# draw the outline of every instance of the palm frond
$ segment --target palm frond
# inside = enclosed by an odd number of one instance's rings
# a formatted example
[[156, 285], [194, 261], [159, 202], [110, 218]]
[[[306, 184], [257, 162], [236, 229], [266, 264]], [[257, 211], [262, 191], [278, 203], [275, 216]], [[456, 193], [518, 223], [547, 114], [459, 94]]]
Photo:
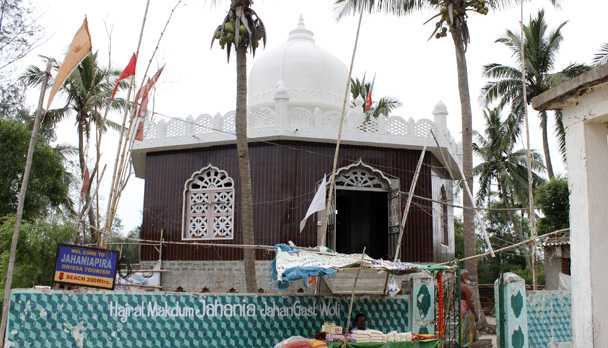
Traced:
[[20, 82], [29, 87], [37, 86], [41, 84], [43, 80], [45, 75], [45, 71], [34, 65], [30, 65], [32, 66], [27, 67], [25, 71], [19, 78], [19, 82]]
[[373, 110], [372, 116], [376, 118], [380, 116], [384, 116], [387, 117], [393, 111], [397, 108], [401, 106], [401, 102], [395, 98], [389, 97], [383, 97], [378, 100]]
[[428, 6], [428, 1], [422, 0], [335, 0], [335, 8], [339, 19], [345, 16], [361, 12], [374, 13], [383, 13], [401, 16], [409, 14], [414, 11], [419, 10], [427, 6]]
[[102, 129], [109, 128], [116, 131], [120, 131], [122, 127], [121, 126], [121, 125], [116, 122], [106, 119], [105, 121], [101, 120], [99, 123], [99, 126], [104, 128]]
[[78, 149], [75, 147], [71, 145], [65, 144], [59, 144], [54, 148], [64, 159], [65, 160], [69, 158], [76, 158], [78, 155]]
[[492, 63], [483, 66], [482, 71], [483, 76], [487, 78], [494, 79], [520, 79], [522, 75], [520, 70], [514, 67], [497, 63]]
[[46, 129], [50, 129], [55, 128], [56, 125], [63, 120], [68, 116], [70, 111], [69, 107], [66, 106], [62, 108], [48, 110], [44, 115], [41, 126]]
[[566, 153], [566, 128], [563, 122], [563, 115], [561, 111], [556, 111], [555, 114], [556, 123], [555, 126], [555, 132], [558, 138], [558, 144], [561, 156], [564, 162], [565, 162], [567, 158]]
[[605, 43], [595, 55], [593, 59], [593, 63], [596, 65], [600, 65], [607, 64], [608, 62], [608, 43]]

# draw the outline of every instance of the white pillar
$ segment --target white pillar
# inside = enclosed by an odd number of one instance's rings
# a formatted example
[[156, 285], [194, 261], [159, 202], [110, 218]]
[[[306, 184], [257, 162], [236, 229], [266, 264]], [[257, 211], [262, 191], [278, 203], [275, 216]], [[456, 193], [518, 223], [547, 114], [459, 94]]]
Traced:
[[606, 269], [608, 262], [608, 126], [597, 119], [593, 121], [584, 121], [583, 118], [594, 112], [580, 105], [571, 109], [564, 110], [564, 117], [567, 129], [567, 146], [568, 180], [570, 191], [571, 266], [572, 280], [572, 323], [574, 348], [596, 347], [600, 348], [608, 347], [608, 274]]
[[275, 126], [281, 130], [286, 130], [289, 126], [289, 94], [287, 89], [283, 82], [280, 79], [275, 86], [275, 91], [274, 98], [276, 114], [275, 115], [276, 119], [274, 120]]
[[435, 125], [442, 134], [447, 134], [447, 117], [448, 113], [446, 105], [441, 101], [439, 101], [435, 106], [433, 112], [433, 116]]

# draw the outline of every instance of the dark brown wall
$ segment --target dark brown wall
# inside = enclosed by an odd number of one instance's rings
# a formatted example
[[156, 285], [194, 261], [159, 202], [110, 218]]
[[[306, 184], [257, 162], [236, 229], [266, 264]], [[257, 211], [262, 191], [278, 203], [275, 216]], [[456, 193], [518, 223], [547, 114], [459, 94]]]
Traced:
[[[305, 230], [299, 234], [298, 226], [308, 207], [323, 174], [331, 172], [335, 145], [299, 142], [250, 143], [251, 166], [253, 187], [256, 244], [269, 245], [290, 241], [302, 246], [313, 246], [316, 241], [316, 226], [314, 217], [310, 219]], [[182, 204], [184, 183], [194, 172], [209, 164], [224, 170], [235, 180], [236, 191], [235, 210], [235, 240], [220, 243], [241, 243], [239, 203], [238, 165], [235, 146], [231, 145], [188, 150], [153, 153], [147, 155], [142, 239], [159, 240], [161, 229], [164, 229], [164, 240], [181, 241]], [[344, 166], [360, 159], [389, 175], [401, 178], [401, 191], [408, 191], [420, 151], [341, 145], [339, 166]], [[403, 260], [412, 261], [432, 261], [433, 256], [432, 225], [432, 209], [430, 203], [418, 200], [411, 208], [402, 245]], [[238, 260], [243, 257], [239, 249], [193, 246], [166, 246], [163, 250], [163, 260]], [[429, 166], [423, 166], [415, 194], [431, 197], [431, 172]], [[144, 246], [142, 252], [142, 260], [158, 260], [158, 254], [152, 247]], [[272, 253], [260, 252], [257, 257], [272, 258]], [[427, 153], [425, 164], [431, 163], [431, 155]], [[406, 201], [403, 195], [402, 204]]]

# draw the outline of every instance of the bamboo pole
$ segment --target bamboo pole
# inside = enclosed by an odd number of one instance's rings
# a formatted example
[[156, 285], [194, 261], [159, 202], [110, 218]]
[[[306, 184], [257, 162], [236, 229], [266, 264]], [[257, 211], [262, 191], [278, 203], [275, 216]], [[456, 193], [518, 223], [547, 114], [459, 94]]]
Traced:
[[31, 134], [21, 186], [18, 198], [18, 205], [16, 213], [16, 218], [11, 241], [11, 245], [7, 270], [5, 281], [2, 315], [0, 325], [0, 347], [5, 347], [4, 343], [8, 316], [10, 305], [10, 298], [12, 285], [12, 281], [15, 265], [17, 248], [27, 191], [31, 170], [35, 148], [37, 141], [41, 120], [44, 116], [43, 102], [48, 84], [49, 77], [52, 65], [51, 59], [47, 58], [47, 65], [40, 92], [37, 110], [35, 115], [33, 128]]
[[[534, 205], [533, 188], [533, 179], [531, 166], [532, 164], [532, 155], [530, 145], [529, 119], [527, 110], [528, 104], [527, 95], [526, 74], [525, 43], [523, 18], [524, 16], [524, 0], [521, 0], [520, 4], [520, 54], [521, 58], [522, 74], [521, 78], [522, 86], [523, 108], [526, 137], [527, 164], [528, 184], [529, 217], [531, 233], [531, 237], [535, 238], [537, 234], [536, 227], [536, 221]], [[536, 278], [536, 271], [535, 262], [536, 246], [534, 241], [530, 246], [531, 252], [531, 267], [533, 288], [535, 291], [537, 287]]]
[[[354, 301], [355, 293], [358, 281], [361, 271], [361, 265], [357, 268], [357, 272], [356, 276], [354, 280], [353, 287], [351, 292], [351, 296], [349, 306], [346, 325], [343, 332], [346, 334], [347, 333], [350, 326], [351, 320], [352, 312]], [[364, 259], [365, 255], [366, 247], [364, 247], [361, 256], [361, 263]]]
[[330, 214], [333, 214], [332, 204], [335, 187], [335, 176], [336, 172], [343, 129], [344, 120], [346, 115], [346, 106], [348, 98], [348, 94], [350, 90], [350, 86], [354, 61], [358, 44], [360, 31], [363, 15], [363, 11], [361, 11], [358, 22], [356, 34], [349, 69], [345, 90], [340, 120], [339, 122], [335, 153], [333, 161], [333, 166], [330, 184], [328, 202], [324, 218], [322, 222], [322, 226], [320, 230], [318, 230], [317, 241], [317, 246], [325, 246], [328, 223]]
[[[400, 225], [398, 239], [396, 246], [395, 253], [393, 260], [395, 262], [399, 259], [399, 255], [401, 248], [401, 243], [410, 208], [421, 169], [422, 164], [426, 153], [426, 146], [424, 146], [419, 158], [409, 190], [405, 208], [402, 215], [402, 219]], [[383, 293], [386, 294], [386, 291], [390, 275], [388, 272], [386, 274]]]
[[[132, 76], [130, 80], [127, 96], [125, 100], [125, 110], [124, 110], [119, 139], [114, 165], [109, 197], [106, 212], [106, 224], [104, 229], [106, 232], [111, 231], [113, 219], [111, 212], [112, 210], [112, 204], [114, 193], [114, 189], [116, 185], [116, 178], [118, 170], [118, 163], [123, 142], [127, 117], [130, 109], [129, 104], [135, 80], [135, 76]], [[150, 0], [147, 0], [145, 8], [139, 35], [136, 52], [136, 56], [138, 56], [140, 49], [149, 8]], [[99, 243], [99, 247], [104, 247], [104, 241], [103, 230]]]
[[[463, 179], [464, 185], [472, 207], [469, 207], [476, 213], [478, 209], [467, 181], [461, 167], [457, 166], [462, 179]], [[450, 176], [454, 178], [450, 169], [446, 158], [432, 129], [431, 131], [430, 131], [435, 143], [439, 150], [443, 161], [446, 163], [446, 168]], [[493, 258], [495, 256], [492, 245], [484, 225], [482, 227], [482, 232], [484, 241]], [[463, 210], [464, 208], [464, 201], [463, 203]]]
[[[125, 141], [120, 152], [120, 158], [119, 162], [118, 175], [115, 183], [113, 184], [114, 198], [111, 203], [112, 204], [109, 210], [111, 219], [113, 221], [123, 191], [131, 175], [127, 175], [130, 159], [129, 153], [135, 141], [135, 136], [138, 124], [144, 120], [140, 120], [138, 115], [133, 114], [129, 121]], [[152, 54], [149, 59], [143, 76], [141, 85], [143, 86], [150, 67], [155, 56], [160, 46], [160, 44], [170, 23], [176, 9], [181, 4], [182, 0], [178, 0], [172, 9], [159, 36]]]

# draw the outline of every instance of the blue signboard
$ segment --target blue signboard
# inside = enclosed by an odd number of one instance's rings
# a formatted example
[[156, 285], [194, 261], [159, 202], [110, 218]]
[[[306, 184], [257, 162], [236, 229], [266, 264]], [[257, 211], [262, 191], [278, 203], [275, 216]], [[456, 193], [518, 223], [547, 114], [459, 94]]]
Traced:
[[117, 269], [118, 255], [117, 251], [61, 244], [58, 248], [55, 269], [54, 282], [61, 283], [107, 289], [113, 289]]

